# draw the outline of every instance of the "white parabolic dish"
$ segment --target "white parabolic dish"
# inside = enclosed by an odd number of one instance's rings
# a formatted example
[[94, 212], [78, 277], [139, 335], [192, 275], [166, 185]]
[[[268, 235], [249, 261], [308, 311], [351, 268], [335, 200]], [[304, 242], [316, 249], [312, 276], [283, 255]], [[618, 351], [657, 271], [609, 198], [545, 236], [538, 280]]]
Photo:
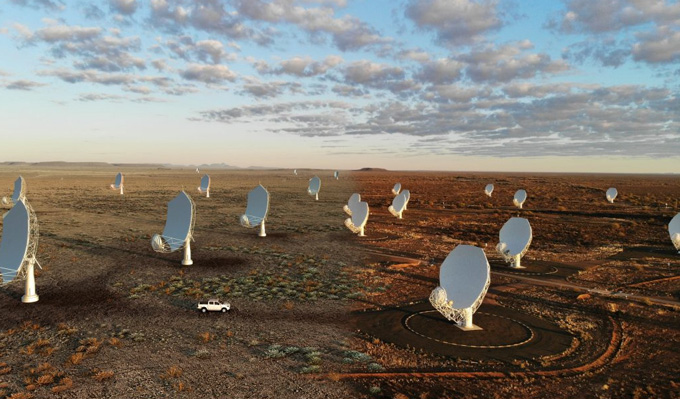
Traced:
[[26, 258], [29, 243], [30, 233], [30, 219], [29, 212], [22, 199], [18, 200], [15, 204], [4, 216], [3, 223], [2, 241], [0, 243], [0, 269], [2, 273], [2, 282], [7, 283], [13, 280], [22, 267]]
[[347, 205], [344, 206], [343, 209], [347, 214], [351, 216], [353, 213], [352, 208], [361, 201], [361, 197], [359, 193], [355, 193], [350, 196]]
[[16, 204], [19, 199], [25, 198], [26, 187], [25, 182], [22, 176], [19, 176], [14, 183], [14, 191], [11, 197], [11, 202], [5, 197], [2, 198], [2, 203], [5, 205], [11, 205]]
[[113, 187], [115, 189], [119, 189], [123, 181], [123, 178], [122, 173], [118, 173], [116, 176]]
[[353, 205], [351, 218], [345, 219], [345, 224], [351, 231], [355, 233], [359, 233], [360, 237], [364, 235], [364, 228], [367, 222], [369, 214], [369, 207], [367, 202], [361, 201]]
[[515, 194], [513, 200], [513, 204], [517, 206], [517, 207], [521, 209], [523, 205], [527, 198], [527, 194], [525, 190], [523, 189], [519, 189]]
[[672, 241], [676, 249], [680, 251], [680, 212], [673, 217], [668, 226], [669, 233]]
[[320, 190], [321, 185], [321, 181], [319, 177], [318, 176], [314, 176], [309, 180], [308, 193], [311, 195], [317, 195]]
[[613, 188], [609, 188], [606, 192], [606, 198], [611, 204], [614, 201], [618, 194], [618, 193], [617, 189], [612, 187]]
[[506, 262], [512, 262], [514, 267], [520, 267], [519, 260], [527, 251], [532, 240], [532, 229], [528, 220], [524, 218], [517, 217], [513, 217], [504, 224], [499, 233], [499, 243], [497, 247], [498, 252], [503, 256]]
[[402, 218], [402, 213], [405, 208], [407, 201], [406, 197], [405, 192], [402, 192], [393, 198], [392, 205], [388, 209], [391, 214], [399, 218]]
[[460, 309], [472, 307], [482, 297], [486, 294], [487, 285], [489, 282], [489, 265], [485, 255], [482, 249], [474, 246], [466, 245], [459, 245], [447, 256], [440, 269], [440, 286], [446, 290], [448, 299], [454, 301], [454, 307]]
[[491, 197], [492, 193], [494, 189], [494, 185], [492, 184], [487, 184], [484, 191], [487, 196]]
[[439, 286], [431, 294], [430, 301], [434, 307], [448, 319], [462, 325], [464, 329], [475, 329], [472, 323], [472, 315], [481, 304], [489, 286], [490, 280], [490, 267], [483, 250], [477, 247], [468, 245], [460, 245], [453, 249], [441, 265], [439, 279]]
[[166, 224], [162, 236], [163, 239], [168, 243], [170, 252], [173, 252], [182, 248], [187, 240], [191, 238], [195, 212], [194, 209], [194, 203], [186, 193], [182, 191], [172, 200], [168, 204]]
[[247, 198], [247, 205], [245, 213], [241, 218], [241, 224], [245, 227], [256, 227], [266, 220], [266, 218], [269, 208], [269, 192], [261, 185], [259, 185], [249, 192]]
[[395, 195], [395, 196], [399, 194], [401, 190], [401, 183], [396, 183], [393, 188], [392, 191], [393, 195]]
[[207, 174], [205, 174], [201, 179], [199, 190], [199, 191], [203, 192], [207, 192], [210, 186], [210, 176]]

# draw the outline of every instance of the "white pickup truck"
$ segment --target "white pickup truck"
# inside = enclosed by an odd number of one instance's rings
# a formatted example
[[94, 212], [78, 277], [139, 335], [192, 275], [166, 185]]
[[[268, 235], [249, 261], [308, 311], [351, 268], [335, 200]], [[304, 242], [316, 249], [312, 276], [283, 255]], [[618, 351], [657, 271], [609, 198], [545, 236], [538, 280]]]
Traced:
[[206, 301], [200, 301], [198, 304], [198, 309], [203, 313], [210, 311], [221, 311], [223, 314], [230, 310], [230, 304], [227, 302], [222, 302], [217, 299], [210, 299]]

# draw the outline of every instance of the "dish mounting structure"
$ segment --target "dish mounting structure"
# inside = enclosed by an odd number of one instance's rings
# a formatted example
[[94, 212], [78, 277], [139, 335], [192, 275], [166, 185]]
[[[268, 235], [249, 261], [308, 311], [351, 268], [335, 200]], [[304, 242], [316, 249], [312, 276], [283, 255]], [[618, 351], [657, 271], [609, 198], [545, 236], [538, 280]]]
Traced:
[[339, 173], [340, 172], [336, 171], [334, 173], [334, 177], [337, 181], [339, 178]]
[[197, 189], [200, 194], [206, 193], [206, 198], [209, 198], [210, 186], [211, 180], [209, 175], [205, 173], [201, 179], [200, 185]]
[[613, 203], [618, 194], [618, 192], [616, 188], [612, 187], [606, 191], [606, 198], [609, 203]]
[[527, 200], [527, 194], [525, 190], [523, 189], [519, 189], [515, 194], [513, 200], [513, 204], [520, 209], [524, 208], [523, 207], [523, 203]]
[[25, 198], [17, 199], [13, 207], [3, 216], [3, 227], [2, 240], [0, 244], [0, 270], [2, 274], [2, 284], [9, 283], [19, 276], [25, 279], [25, 292], [21, 299], [22, 303], [33, 303], [39, 300], [36, 290], [35, 281], [35, 264], [42, 269], [36, 257], [39, 238], [39, 227], [36, 215], [33, 209]]
[[168, 203], [166, 224], [162, 235], [156, 234], [151, 238], [151, 246], [156, 252], [165, 253], [169, 253], [174, 252], [180, 249], [184, 249], [184, 256], [182, 261], [182, 265], [192, 265], [190, 242], [193, 240], [193, 235], [195, 220], [195, 204], [189, 195], [182, 191], [175, 198]]
[[488, 290], [490, 282], [490, 266], [482, 249], [471, 245], [457, 245], [449, 254], [440, 267], [440, 285], [434, 289], [430, 295], [429, 300], [433, 307], [447, 319], [456, 323], [459, 328], [465, 331], [482, 330], [473, 324], [473, 315], [481, 304]]
[[266, 237], [265, 224], [269, 208], [270, 196], [268, 191], [260, 184], [248, 193], [246, 210], [245, 214], [241, 215], [240, 220], [241, 225], [248, 228], [252, 228], [260, 226], [260, 231], [258, 235], [261, 237]]
[[499, 232], [499, 243], [496, 247], [497, 252], [503, 257], [506, 263], [510, 263], [510, 267], [519, 269], [524, 268], [521, 264], [521, 259], [526, 253], [532, 241], [532, 229], [528, 220], [520, 217], [511, 217], [503, 226]]
[[8, 206], [12, 206], [17, 203], [21, 199], [25, 199], [26, 193], [26, 186], [25, 181], [21, 175], [14, 181], [14, 191], [11, 197], [3, 197], [1, 201], [3, 205]]
[[320, 190], [321, 184], [321, 179], [317, 176], [313, 176], [309, 181], [309, 185], [307, 191], [309, 195], [315, 196], [315, 198], [318, 202], [318, 194]]
[[347, 228], [354, 233], [358, 233], [358, 236], [363, 237], [365, 236], [364, 232], [365, 226], [367, 222], [369, 214], [369, 207], [367, 202], [359, 201], [351, 205], [351, 217], [346, 219], [344, 223]]
[[494, 185], [492, 184], [487, 184], [484, 191], [487, 196], [491, 197], [494, 189]]
[[669, 233], [673, 244], [675, 248], [680, 255], [680, 212], [673, 217], [668, 226]]
[[113, 190], [120, 190], [120, 194], [123, 195], [124, 193], [124, 178], [123, 174], [119, 172], [116, 176], [114, 183], [109, 186]]
[[402, 193], [405, 197], [404, 211], [405, 210], [409, 209], [407, 207], [410, 200], [410, 190], [403, 190]]

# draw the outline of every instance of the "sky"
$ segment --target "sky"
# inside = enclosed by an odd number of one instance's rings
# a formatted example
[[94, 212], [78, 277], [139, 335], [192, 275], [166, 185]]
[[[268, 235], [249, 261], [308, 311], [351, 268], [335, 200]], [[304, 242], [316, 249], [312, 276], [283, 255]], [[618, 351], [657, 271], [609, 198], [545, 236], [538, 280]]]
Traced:
[[346, 169], [373, 167], [404, 170], [680, 173], [680, 2], [669, 0], [99, 0], [0, 0], [0, 161], [48, 161], [198, 164], [224, 163], [237, 166]]

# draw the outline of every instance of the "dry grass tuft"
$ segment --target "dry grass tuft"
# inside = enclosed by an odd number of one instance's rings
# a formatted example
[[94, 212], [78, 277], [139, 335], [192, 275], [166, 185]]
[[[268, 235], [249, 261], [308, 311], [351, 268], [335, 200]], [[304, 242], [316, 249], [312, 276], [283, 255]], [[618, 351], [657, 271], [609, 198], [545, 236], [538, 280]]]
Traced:
[[30, 399], [34, 398], [33, 394], [32, 394], [28, 392], [17, 392], [7, 397], [7, 399]]
[[100, 382], [113, 378], [115, 374], [113, 371], [109, 370], [107, 371], [100, 371], [96, 372], [93, 376], [93, 380], [94, 379]]
[[54, 393], [58, 393], [63, 392], [69, 389], [73, 386], [73, 382], [71, 378], [66, 377], [61, 380], [59, 385], [53, 387], [51, 390]]
[[207, 343], [214, 339], [214, 335], [209, 332], [205, 332], [198, 335], [199, 340], [203, 343]]
[[122, 342], [119, 338], [113, 337], [109, 339], [109, 343], [110, 345], [118, 348], [122, 346]]
[[84, 353], [80, 352], [77, 352], [69, 357], [68, 362], [69, 363], [73, 365], [77, 365], [81, 363], [84, 359]]
[[178, 378], [183, 374], [183, 370], [179, 367], [174, 365], [168, 368], [165, 374], [164, 374], [160, 377], [164, 379], [174, 378]]

